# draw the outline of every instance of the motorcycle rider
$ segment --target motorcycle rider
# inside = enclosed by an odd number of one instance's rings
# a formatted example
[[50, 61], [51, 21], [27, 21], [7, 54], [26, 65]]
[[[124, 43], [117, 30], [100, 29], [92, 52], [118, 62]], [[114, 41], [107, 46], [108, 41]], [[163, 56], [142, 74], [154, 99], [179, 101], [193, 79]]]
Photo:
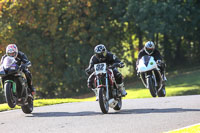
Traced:
[[28, 87], [30, 88], [32, 96], [33, 95], [34, 95], [36, 90], [35, 89], [33, 86], [32, 81], [32, 76], [29, 70], [28, 71], [28, 67], [32, 66], [31, 65], [31, 62], [29, 61], [27, 57], [23, 52], [17, 50], [19, 49], [17, 48], [16, 44], [9, 44], [6, 48], [6, 53], [1, 59], [1, 64], [2, 64], [5, 57], [10, 56], [10, 57], [14, 57], [17, 62], [17, 63], [20, 67], [20, 68], [25, 75], [27, 79]]
[[[114, 63], [118, 63], [118, 65], [120, 68], [124, 67], [124, 63], [119, 60], [115, 55], [110, 52], [107, 51], [105, 46], [102, 44], [98, 44], [94, 49], [94, 55], [91, 57], [88, 68], [85, 69], [85, 71], [87, 75], [90, 75], [87, 81], [88, 88], [93, 90], [95, 94], [97, 99], [95, 100], [98, 100], [98, 95], [97, 91], [94, 86], [94, 81], [95, 75], [94, 68], [94, 64], [102, 63], [106, 63], [108, 65], [113, 65]], [[127, 94], [126, 90], [125, 92], [124, 82], [123, 84], [122, 74], [116, 69], [118, 68], [113, 68], [113, 73], [116, 80], [117, 85], [122, 95], [122, 96], [126, 96]]]
[[146, 42], [143, 48], [139, 51], [138, 58], [136, 62], [136, 69], [137, 71], [137, 67], [139, 63], [139, 61], [144, 55], [148, 55], [153, 56], [159, 68], [160, 68], [163, 80], [164, 81], [168, 80], [167, 79], [165, 75], [165, 68], [166, 66], [159, 51], [155, 48], [155, 44], [151, 41], [147, 41], [149, 42]]

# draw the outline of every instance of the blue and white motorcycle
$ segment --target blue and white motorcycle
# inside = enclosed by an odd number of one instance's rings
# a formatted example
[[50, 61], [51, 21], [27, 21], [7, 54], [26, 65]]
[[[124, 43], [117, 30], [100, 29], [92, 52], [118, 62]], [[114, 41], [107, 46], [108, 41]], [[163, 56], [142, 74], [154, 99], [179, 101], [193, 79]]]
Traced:
[[165, 86], [160, 70], [158, 66], [158, 65], [154, 59], [154, 57], [152, 56], [144, 55], [139, 61], [139, 63], [137, 67], [137, 72], [139, 75], [145, 87], [148, 88], [152, 96], [153, 97], [157, 97], [155, 96], [161, 97], [165, 97], [166, 93]]

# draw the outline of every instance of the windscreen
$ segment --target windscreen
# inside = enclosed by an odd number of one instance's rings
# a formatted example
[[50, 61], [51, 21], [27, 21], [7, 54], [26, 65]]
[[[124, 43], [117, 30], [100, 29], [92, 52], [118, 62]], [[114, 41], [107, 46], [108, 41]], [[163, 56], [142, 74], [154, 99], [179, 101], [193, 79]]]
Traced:
[[149, 56], [145, 55], [144, 58], [144, 62], [146, 66], [147, 66], [151, 57], [152, 56]]
[[15, 58], [14, 57], [10, 57], [9, 56], [5, 57], [5, 59], [3, 61], [3, 66], [5, 69], [11, 67], [15, 62]]

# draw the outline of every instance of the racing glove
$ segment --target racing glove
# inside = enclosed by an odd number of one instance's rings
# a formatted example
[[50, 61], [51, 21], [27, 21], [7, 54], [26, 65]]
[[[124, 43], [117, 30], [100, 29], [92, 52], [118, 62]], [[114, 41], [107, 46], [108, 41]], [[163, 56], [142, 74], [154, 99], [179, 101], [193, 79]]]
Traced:
[[158, 66], [161, 66], [162, 62], [161, 60], [157, 60], [156, 62]]
[[125, 66], [123, 62], [120, 62], [118, 65], [119, 68], [123, 68]]

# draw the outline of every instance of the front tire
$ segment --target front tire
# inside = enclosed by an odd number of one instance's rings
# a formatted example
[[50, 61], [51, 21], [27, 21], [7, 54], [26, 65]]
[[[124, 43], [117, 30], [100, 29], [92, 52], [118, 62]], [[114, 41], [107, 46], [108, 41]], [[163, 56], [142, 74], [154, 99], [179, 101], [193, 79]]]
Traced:
[[120, 100], [119, 98], [117, 105], [112, 109], [116, 110], [120, 110], [122, 106], [122, 101], [120, 96]]
[[149, 89], [152, 96], [152, 97], [156, 97], [157, 95], [157, 94], [153, 81], [154, 80], [150, 77], [148, 77], [147, 80], [147, 88]]
[[109, 110], [109, 105], [107, 100], [106, 99], [106, 90], [104, 88], [100, 88], [99, 91], [99, 103], [101, 110], [104, 114], [107, 114]]
[[33, 99], [29, 98], [28, 99], [28, 104], [23, 106], [21, 106], [22, 111], [26, 114], [30, 114], [33, 110]]
[[6, 82], [8, 83], [5, 83], [4, 87], [5, 91], [5, 95], [6, 99], [7, 102], [9, 107], [12, 108], [14, 108], [16, 105], [16, 100], [13, 95], [12, 87], [12, 83], [10, 82]]

